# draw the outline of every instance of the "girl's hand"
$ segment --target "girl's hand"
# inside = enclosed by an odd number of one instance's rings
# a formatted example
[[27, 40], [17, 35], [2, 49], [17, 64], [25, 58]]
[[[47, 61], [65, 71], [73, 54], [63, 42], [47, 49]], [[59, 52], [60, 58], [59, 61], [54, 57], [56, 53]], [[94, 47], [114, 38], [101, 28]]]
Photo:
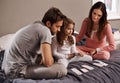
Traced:
[[81, 53], [75, 53], [75, 56], [78, 56], [83, 57], [85, 55]]
[[68, 58], [66, 59], [70, 59], [74, 57], [76, 55], [74, 54], [68, 54]]

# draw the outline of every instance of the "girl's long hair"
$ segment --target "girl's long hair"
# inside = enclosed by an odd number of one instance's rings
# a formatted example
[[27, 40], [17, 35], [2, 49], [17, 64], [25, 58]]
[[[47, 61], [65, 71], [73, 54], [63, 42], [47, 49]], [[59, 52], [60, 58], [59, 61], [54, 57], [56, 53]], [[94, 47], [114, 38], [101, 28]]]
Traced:
[[[75, 23], [70, 19], [66, 17], [63, 22], [63, 25], [60, 30], [56, 35], [57, 37], [57, 41], [60, 46], [62, 46], [64, 42], [66, 36], [65, 31], [65, 29], [70, 25], [68, 24], [73, 24], [75, 27]], [[74, 40], [72, 36], [68, 36], [68, 41], [70, 45], [74, 44]], [[73, 32], [74, 34], [74, 29]]]
[[105, 4], [102, 2], [98, 2], [96, 3], [91, 7], [88, 18], [87, 29], [86, 34], [89, 38], [90, 37], [93, 29], [94, 22], [92, 20], [92, 13], [94, 9], [100, 9], [101, 10], [103, 15], [102, 16], [99, 22], [99, 27], [97, 31], [97, 34], [98, 40], [101, 40], [101, 36], [102, 32], [104, 29], [106, 24], [108, 23], [107, 18], [107, 13]]

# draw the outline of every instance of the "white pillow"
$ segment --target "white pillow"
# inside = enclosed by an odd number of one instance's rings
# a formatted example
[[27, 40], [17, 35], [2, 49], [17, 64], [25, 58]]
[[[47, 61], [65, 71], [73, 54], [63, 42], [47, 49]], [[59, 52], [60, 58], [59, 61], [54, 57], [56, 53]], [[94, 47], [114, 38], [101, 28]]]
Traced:
[[0, 38], [0, 51], [5, 50], [8, 46], [14, 35], [15, 34], [8, 34], [6, 35], [5, 35], [1, 37]]
[[120, 40], [120, 32], [118, 31], [116, 31], [113, 33], [115, 41]]

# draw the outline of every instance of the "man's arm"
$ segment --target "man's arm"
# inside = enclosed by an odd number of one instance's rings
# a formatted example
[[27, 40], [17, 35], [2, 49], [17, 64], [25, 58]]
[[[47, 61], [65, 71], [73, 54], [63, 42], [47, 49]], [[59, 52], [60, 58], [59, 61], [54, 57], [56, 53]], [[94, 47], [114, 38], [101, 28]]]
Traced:
[[41, 46], [41, 50], [42, 54], [43, 62], [44, 65], [49, 67], [50, 66], [54, 63], [54, 60], [52, 55], [51, 46], [49, 43], [42, 43]]

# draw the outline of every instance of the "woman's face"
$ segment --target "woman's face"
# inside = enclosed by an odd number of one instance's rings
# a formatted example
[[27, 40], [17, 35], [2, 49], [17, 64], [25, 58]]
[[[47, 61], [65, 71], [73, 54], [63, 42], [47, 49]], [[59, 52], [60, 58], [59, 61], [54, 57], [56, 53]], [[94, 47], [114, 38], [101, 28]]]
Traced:
[[71, 36], [73, 32], [74, 26], [73, 24], [70, 24], [66, 27], [65, 32], [66, 36]]
[[98, 23], [101, 18], [103, 14], [101, 10], [99, 9], [94, 9], [92, 13], [92, 19], [94, 23]]

